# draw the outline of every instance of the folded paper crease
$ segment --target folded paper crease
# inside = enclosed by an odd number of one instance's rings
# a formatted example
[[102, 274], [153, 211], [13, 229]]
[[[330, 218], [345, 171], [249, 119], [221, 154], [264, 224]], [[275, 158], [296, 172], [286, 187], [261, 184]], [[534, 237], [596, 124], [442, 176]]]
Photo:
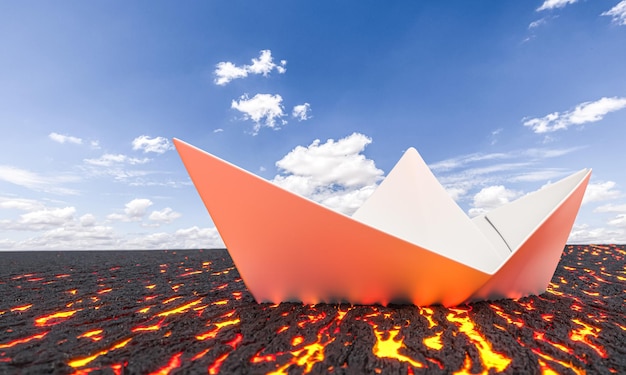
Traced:
[[305, 303], [336, 302], [367, 304], [411, 303], [417, 305], [441, 304], [449, 306], [477, 300], [520, 297], [545, 291], [557, 265], [581, 203], [591, 172], [585, 169], [486, 214], [470, 219], [446, 192], [414, 148], [409, 149], [366, 202], [350, 217], [293, 193], [178, 139], [174, 139], [175, 146], [196, 188], [246, 285], [258, 302], [300, 301]]

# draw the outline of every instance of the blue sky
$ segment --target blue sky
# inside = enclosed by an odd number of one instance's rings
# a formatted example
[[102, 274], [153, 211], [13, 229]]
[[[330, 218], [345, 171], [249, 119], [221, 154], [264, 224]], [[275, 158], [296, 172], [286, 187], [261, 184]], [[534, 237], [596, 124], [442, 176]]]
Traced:
[[0, 4], [0, 145], [0, 249], [98, 249], [189, 248], [223, 246], [170, 141], [178, 137], [276, 183], [346, 213], [352, 212], [376, 187], [408, 147], [415, 147], [458, 203], [471, 217], [589, 166], [594, 174], [569, 242], [575, 243], [626, 242], [626, 177], [623, 152], [626, 129], [626, 1], [550, 0], [545, 1], [432, 1], [388, 3], [369, 1], [217, 1], [205, 2], [101, 1], [33, 2], [5, 1]]

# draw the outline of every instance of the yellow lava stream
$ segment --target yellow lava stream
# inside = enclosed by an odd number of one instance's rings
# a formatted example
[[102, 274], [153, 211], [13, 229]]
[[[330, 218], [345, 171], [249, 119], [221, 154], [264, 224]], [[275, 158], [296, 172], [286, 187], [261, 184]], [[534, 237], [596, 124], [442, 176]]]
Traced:
[[78, 359], [73, 360], [68, 363], [69, 366], [76, 368], [84, 366], [96, 359], [98, 357], [106, 354], [111, 351], [122, 348], [128, 344], [133, 338], [129, 338], [108, 348], [101, 351], [93, 355], [84, 358]]
[[476, 329], [475, 325], [467, 313], [466, 309], [451, 308], [446, 317], [449, 321], [455, 323], [458, 327], [460, 332], [465, 334], [478, 350], [484, 369], [486, 375], [492, 368], [497, 372], [501, 372], [509, 366], [511, 359], [499, 353], [493, 351], [491, 343], [484, 338], [480, 332]]
[[419, 368], [423, 368], [424, 364], [416, 361], [411, 358], [399, 353], [400, 348], [405, 347], [402, 338], [396, 341], [399, 331], [399, 327], [394, 327], [394, 329], [389, 330], [389, 336], [387, 339], [383, 339], [385, 331], [379, 331], [375, 325], [374, 327], [374, 331], [377, 340], [373, 349], [373, 353], [380, 358], [391, 358], [410, 363], [413, 366]]

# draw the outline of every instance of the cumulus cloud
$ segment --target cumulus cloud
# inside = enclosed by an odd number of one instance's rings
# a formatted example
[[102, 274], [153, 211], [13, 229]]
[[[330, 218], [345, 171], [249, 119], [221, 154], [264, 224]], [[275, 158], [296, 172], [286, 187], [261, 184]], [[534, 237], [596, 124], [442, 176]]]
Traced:
[[503, 205], [517, 198], [521, 195], [520, 192], [510, 190], [501, 185], [496, 185], [483, 188], [474, 196], [472, 207], [469, 211], [469, 216], [476, 216], [484, 214], [493, 209]]
[[579, 0], [545, 0], [543, 4], [535, 10], [539, 11], [548, 10], [558, 8], [562, 8], [566, 6], [567, 5], [576, 3]]
[[586, 224], [575, 224], [571, 232], [567, 242], [573, 244], [587, 244], [610, 243], [622, 243], [626, 242], [626, 230], [618, 228], [596, 227], [592, 227]]
[[14, 240], [0, 245], [5, 248], [19, 250], [39, 250], [56, 249], [69, 250], [120, 249], [120, 241], [113, 228], [109, 226], [97, 225], [94, 216], [90, 214], [83, 215], [78, 220], [75, 216], [74, 206], [64, 208], [49, 208], [45, 211], [33, 212], [25, 220], [23, 215], [16, 223], [0, 223], [2, 227], [13, 230], [32, 231], [37, 232], [34, 236], [18, 241]]
[[464, 188], [460, 186], [447, 186], [449, 187], [445, 187], [445, 189], [448, 194], [453, 200], [458, 201], [466, 194], [467, 194], [467, 189]]
[[[0, 197], [0, 208], [28, 211], [11, 220], [0, 220], [0, 230], [6, 234], [10, 231], [18, 231], [24, 233], [33, 232], [30, 237], [20, 239], [0, 238], [0, 250], [50, 250], [54, 249], [69, 250], [123, 249], [209, 248], [225, 247], [215, 227], [209, 228], [190, 227], [167, 233], [135, 233], [131, 235], [117, 231], [114, 227], [98, 223], [96, 216], [90, 213], [78, 216], [76, 207], [48, 207], [42, 202], [20, 198]], [[149, 199], [134, 199], [126, 204], [122, 214], [115, 214], [119, 217], [123, 217], [125, 221], [134, 221], [145, 218], [152, 203]], [[181, 215], [169, 208], [153, 212], [147, 218], [158, 225], [171, 222]]]
[[214, 82], [218, 85], [225, 85], [231, 81], [235, 79], [244, 78], [248, 76], [248, 71], [246, 67], [239, 67], [234, 64], [230, 62], [221, 62], [216, 65], [216, 69], [214, 73], [216, 77]]
[[189, 228], [179, 229], [172, 233], [164, 232], [153, 233], [142, 236], [135, 237], [125, 242], [122, 246], [124, 248], [158, 249], [188, 249], [193, 248], [197, 249], [224, 248], [225, 246], [215, 227], [207, 228], [201, 228], [194, 226]]
[[617, 25], [621, 25], [626, 26], [626, 0], [622, 0], [622, 1], [609, 10], [600, 14], [603, 16], [612, 16], [612, 22], [616, 23]]
[[72, 136], [64, 135], [53, 132], [49, 134], [49, 138], [54, 141], [62, 144], [66, 143], [79, 144], [79, 146], [83, 142], [81, 138], [74, 137]]
[[109, 249], [120, 249], [121, 242], [115, 233], [112, 227], [97, 225], [89, 227], [84, 227], [76, 224], [76, 222], [69, 222], [63, 226], [43, 231], [37, 235], [20, 241], [11, 241], [4, 244], [0, 244], [0, 247], [17, 250], [86, 250]]
[[111, 214], [107, 216], [108, 219], [114, 221], [141, 221], [146, 213], [147, 208], [153, 205], [153, 203], [151, 200], [143, 198], [143, 199], [138, 198], [132, 200], [125, 204], [124, 212], [123, 214], [117, 213]]
[[110, 167], [115, 165], [126, 164], [134, 165], [147, 163], [152, 160], [148, 158], [135, 158], [131, 157], [121, 154], [105, 154], [100, 157], [95, 159], [84, 159], [85, 163], [93, 166], [104, 167]]
[[304, 121], [309, 119], [310, 117], [311, 119], [310, 110], [310, 105], [309, 103], [305, 103], [303, 104], [294, 106], [292, 112], [292, 117], [296, 118], [300, 121]]
[[[148, 208], [154, 205], [150, 199], [141, 198], [137, 198], [126, 203], [122, 213], [113, 213], [108, 215], [107, 219], [111, 221], [124, 222], [142, 222], [142, 226], [151, 227], [157, 227], [163, 224], [169, 224], [182, 216], [181, 214], [168, 207], [161, 210], [154, 210], [148, 216]], [[144, 218], [147, 218], [150, 223], [144, 222]]]
[[615, 199], [621, 195], [620, 191], [614, 189], [617, 184], [613, 181], [607, 181], [601, 182], [589, 183], [586, 190], [582, 203], [585, 204], [587, 203]]
[[52, 176], [46, 176], [27, 170], [11, 166], [4, 165], [0, 165], [0, 181], [4, 181], [33, 190], [64, 195], [74, 195], [78, 193], [78, 191], [60, 186], [65, 183], [78, 181], [79, 177], [71, 175], [59, 174]]
[[261, 50], [260, 53], [259, 58], [252, 58], [252, 64], [246, 65], [238, 66], [231, 62], [219, 62], [216, 66], [214, 73], [216, 77], [214, 83], [222, 86], [227, 84], [233, 80], [247, 77], [250, 74], [260, 74], [266, 77], [275, 69], [280, 74], [284, 74], [286, 71], [287, 60], [281, 60], [278, 64], [274, 63], [270, 50]]
[[75, 207], [67, 206], [69, 207], [57, 208], [45, 207], [22, 214], [15, 220], [6, 220], [0, 221], [0, 229], [7, 230], [33, 232], [41, 232], [69, 226], [75, 226], [77, 222], [75, 215], [76, 211]]
[[262, 126], [277, 129], [280, 124], [286, 124], [284, 120], [277, 124], [278, 120], [285, 116], [284, 109], [282, 105], [282, 98], [279, 94], [274, 95], [268, 94], [256, 94], [253, 98], [249, 98], [247, 94], [244, 94], [239, 101], [233, 100], [230, 107], [243, 113], [243, 120], [252, 120], [255, 124], [253, 134], [256, 135]]
[[92, 214], [84, 214], [86, 215], [82, 215], [79, 219], [80, 225], [83, 227], [93, 227], [96, 223], [96, 217]]
[[141, 150], [145, 153], [151, 152], [161, 154], [173, 149], [172, 143], [166, 138], [160, 136], [152, 138], [146, 135], [142, 135], [132, 140], [132, 146], [133, 150]]
[[376, 167], [374, 161], [366, 158], [362, 153], [367, 145], [372, 142], [371, 138], [359, 133], [355, 133], [337, 141], [330, 139], [323, 143], [319, 140], [315, 140], [308, 146], [298, 146], [276, 163], [282, 173], [274, 177], [273, 182], [278, 185], [297, 194], [307, 197], [334, 209], [348, 214], [354, 212], [375, 189], [378, 182], [382, 179], [383, 171]]
[[0, 227], [7, 230], [30, 231], [40, 231], [63, 226], [75, 221], [76, 208], [71, 206], [61, 207], [47, 207], [43, 202], [29, 199], [0, 197], [0, 208], [9, 209], [16, 209], [22, 211], [27, 211], [14, 220], [4, 220], [0, 223]]
[[139, 219], [143, 217], [148, 207], [153, 205], [152, 201], [148, 199], [134, 199], [125, 205], [124, 211], [128, 218], [135, 219]]
[[149, 215], [148, 219], [159, 224], [163, 223], [168, 224], [177, 219], [182, 215], [168, 207], [167, 207], [162, 210], [158, 211], [154, 211]]
[[543, 117], [539, 118], [524, 119], [523, 125], [531, 128], [536, 133], [546, 133], [568, 128], [573, 125], [581, 125], [588, 123], [596, 122], [602, 120], [606, 114], [626, 108], [626, 98], [614, 97], [604, 97], [596, 101], [590, 102], [585, 102], [578, 105], [573, 109], [564, 113], [554, 112]]
[[22, 214], [18, 222], [19, 226], [18, 228], [31, 230], [36, 228], [39, 229], [49, 227], [55, 227], [64, 225], [67, 221], [72, 221], [76, 212], [75, 207], [65, 207], [63, 208], [43, 209]]

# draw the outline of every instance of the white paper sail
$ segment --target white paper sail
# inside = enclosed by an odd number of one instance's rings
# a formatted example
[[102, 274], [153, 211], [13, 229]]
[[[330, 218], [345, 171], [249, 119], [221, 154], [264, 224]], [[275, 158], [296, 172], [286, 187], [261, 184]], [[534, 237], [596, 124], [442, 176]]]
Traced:
[[243, 280], [258, 302], [301, 301], [305, 303], [348, 302], [355, 304], [387, 304], [396, 302], [420, 305], [442, 304], [448, 306], [476, 300], [520, 297], [545, 291], [557, 265], [582, 200], [591, 171], [584, 170], [477, 218], [470, 220], [435, 178], [415, 149], [409, 149], [372, 195], [352, 217], [336, 212], [306, 198], [297, 195], [179, 140], [173, 140], [191, 178], [224, 241]]
[[493, 271], [500, 265], [504, 257], [499, 254], [488, 239], [449, 195], [444, 188], [437, 180], [415, 148], [409, 148], [375, 191], [352, 216], [352, 218], [412, 243], [418, 244], [430, 250], [485, 272]]

